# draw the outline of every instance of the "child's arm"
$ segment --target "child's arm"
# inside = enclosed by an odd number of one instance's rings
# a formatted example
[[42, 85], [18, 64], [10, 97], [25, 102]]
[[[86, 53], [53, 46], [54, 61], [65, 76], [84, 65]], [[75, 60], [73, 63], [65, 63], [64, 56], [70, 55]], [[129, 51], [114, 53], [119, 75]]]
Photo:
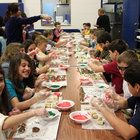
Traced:
[[5, 117], [5, 119], [3, 123], [2, 129], [4, 130], [14, 127], [14, 126], [19, 124], [30, 118], [34, 116], [39, 116], [46, 115], [46, 117], [48, 113], [47, 112], [45, 108], [39, 108], [41, 109], [36, 109], [25, 112], [21, 114], [11, 116], [6, 118], [4, 115], [3, 117]]
[[134, 137], [139, 133], [137, 129], [133, 126], [128, 124], [128, 123], [123, 121], [116, 116], [111, 112], [106, 109], [107, 108], [101, 107], [100, 110], [104, 116], [113, 128], [125, 139], [128, 140]]
[[128, 140], [134, 137], [139, 133], [137, 129], [133, 126], [128, 124], [127, 122], [123, 121], [119, 118], [116, 116], [115, 115], [113, 112], [111, 112], [109, 108], [101, 101], [96, 100], [96, 102], [93, 98], [92, 103], [92, 105], [99, 110], [110, 124], [124, 139]]
[[32, 98], [29, 99], [24, 101], [20, 102], [17, 97], [12, 98], [10, 101], [13, 107], [15, 107], [21, 110], [23, 110], [27, 109], [32, 105], [41, 100], [43, 100], [47, 98], [48, 95], [49, 97], [49, 93], [47, 91], [46, 93], [44, 92], [46, 94], [42, 95], [42, 93], [37, 93], [37, 95], [32, 97]]
[[98, 65], [94, 63], [91, 61], [90, 60], [88, 64], [91, 69], [95, 72], [105, 72], [104, 67], [103, 69], [103, 65]]

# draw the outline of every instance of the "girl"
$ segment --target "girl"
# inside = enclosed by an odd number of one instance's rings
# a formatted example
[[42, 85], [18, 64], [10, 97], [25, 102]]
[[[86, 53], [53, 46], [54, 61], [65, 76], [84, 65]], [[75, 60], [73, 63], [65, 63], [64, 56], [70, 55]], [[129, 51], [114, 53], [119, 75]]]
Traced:
[[[27, 109], [32, 105], [38, 101], [41, 100], [45, 99], [48, 94], [48, 93], [41, 95], [43, 94], [37, 94], [37, 96], [33, 96], [33, 90], [26, 88], [27, 86], [31, 88], [35, 87], [34, 86], [34, 78], [32, 68], [32, 63], [30, 58], [27, 54], [21, 53], [20, 55], [20, 53], [15, 56], [15, 57], [11, 59], [9, 68], [9, 72], [8, 79], [6, 79], [6, 83], [7, 89], [9, 93], [9, 99], [13, 107], [15, 107], [21, 110]], [[29, 99], [27, 100], [25, 100], [24, 97], [26, 94], [26, 99], [27, 99], [27, 95], [30, 97], [28, 97]]]
[[30, 117], [43, 115], [47, 115], [47, 114], [46, 110], [41, 108], [42, 109], [31, 110], [27, 112], [17, 115], [9, 116], [11, 117], [9, 117], [2, 114], [6, 114], [8, 110], [8, 99], [5, 85], [4, 76], [3, 70], [2, 69], [0, 65], [0, 139], [3, 140], [7, 140], [5, 131], [25, 121], [25, 120], [30, 118]]
[[20, 48], [23, 48], [21, 46], [23, 45], [19, 43], [9, 43], [11, 44], [7, 45], [5, 52], [3, 53], [0, 60], [1, 66], [4, 71], [5, 76], [7, 79], [8, 76], [9, 64], [12, 57], [13, 57], [20, 52]]
[[32, 62], [34, 69], [34, 75], [37, 76], [43, 73], [46, 73], [48, 71], [49, 65], [47, 65], [47, 64], [40, 68], [38, 68], [39, 62], [36, 57], [37, 51], [36, 52], [37, 48], [36, 50], [36, 45], [32, 40], [28, 39], [23, 43], [23, 44], [25, 48], [25, 52], [29, 55], [32, 60]]

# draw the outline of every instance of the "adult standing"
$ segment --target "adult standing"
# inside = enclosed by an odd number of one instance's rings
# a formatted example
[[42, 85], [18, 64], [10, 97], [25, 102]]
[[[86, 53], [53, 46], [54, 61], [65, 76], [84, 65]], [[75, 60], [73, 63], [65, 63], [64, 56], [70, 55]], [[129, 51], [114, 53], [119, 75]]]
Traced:
[[22, 33], [23, 29], [23, 25], [31, 24], [41, 19], [49, 20], [52, 18], [48, 16], [42, 16], [42, 15], [30, 17], [31, 18], [21, 18], [21, 13], [19, 9], [19, 7], [17, 3], [11, 3], [8, 7], [6, 21], [5, 25], [5, 29], [7, 40], [7, 44], [14, 42], [17, 42], [22, 43], [23, 41]]
[[104, 28], [104, 30], [110, 33], [111, 30], [110, 25], [110, 21], [108, 16], [104, 14], [106, 13], [105, 12], [103, 8], [100, 8], [98, 11], [99, 18], [98, 16], [98, 18], [95, 26], [98, 28]]

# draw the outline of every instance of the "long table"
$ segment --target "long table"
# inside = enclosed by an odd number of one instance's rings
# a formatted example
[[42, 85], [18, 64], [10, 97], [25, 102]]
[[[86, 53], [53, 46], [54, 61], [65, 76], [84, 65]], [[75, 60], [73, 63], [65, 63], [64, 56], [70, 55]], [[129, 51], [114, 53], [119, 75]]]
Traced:
[[[81, 109], [80, 98], [80, 88], [79, 73], [76, 67], [70, 67], [68, 70], [67, 75], [68, 85], [66, 88], [62, 89], [63, 95], [63, 99], [67, 99], [72, 100], [75, 102], [75, 106], [70, 110], [66, 112], [62, 112], [62, 114], [60, 122], [57, 136], [57, 140], [123, 140], [115, 130], [83, 130], [80, 124], [77, 124], [71, 121], [69, 117], [70, 112], [74, 111], [79, 110]], [[69, 60], [69, 64], [72, 65], [76, 65], [76, 58], [73, 56], [71, 56]], [[123, 113], [119, 112], [115, 114], [124, 120], [124, 118]]]
[[[68, 68], [67, 75], [67, 82], [68, 84], [66, 88], [62, 88], [61, 91], [63, 92], [62, 97], [63, 95], [63, 99], [73, 100], [75, 102], [75, 106], [71, 109], [62, 113], [59, 125], [59, 127], [57, 135], [57, 140], [122, 140], [123, 138], [114, 130], [90, 130], [82, 129], [82, 126], [79, 124], [77, 124], [70, 120], [69, 115], [72, 111], [81, 110], [80, 97], [80, 84], [79, 77], [80, 75], [76, 66], [77, 65], [76, 58], [72, 55], [69, 60], [69, 64], [72, 66]], [[124, 119], [124, 117], [122, 113], [121, 112], [117, 112], [116, 115], [121, 118]], [[8, 139], [11, 140], [13, 139]]]

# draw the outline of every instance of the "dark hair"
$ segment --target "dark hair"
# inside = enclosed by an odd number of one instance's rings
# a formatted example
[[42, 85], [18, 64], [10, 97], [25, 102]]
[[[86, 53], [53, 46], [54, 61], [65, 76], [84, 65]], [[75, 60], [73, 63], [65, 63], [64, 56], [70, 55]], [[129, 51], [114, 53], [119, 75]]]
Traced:
[[140, 86], [140, 63], [138, 60], [137, 62], [133, 62], [133, 64], [132, 64], [125, 70], [124, 75], [124, 79], [134, 87], [136, 85], [134, 84], [139, 84]]
[[86, 25], [86, 23], [83, 23], [83, 25]]
[[61, 25], [61, 23], [59, 22], [55, 22], [54, 24], [55, 28], [57, 25]]
[[13, 14], [17, 13], [19, 9], [18, 3], [12, 3], [8, 5], [8, 11], [12, 13]]
[[127, 50], [128, 46], [125, 41], [124, 41], [120, 39], [117, 39], [115, 40], [110, 43], [108, 47], [110, 51], [114, 52], [115, 50], [120, 54], [125, 51]]
[[89, 27], [91, 27], [91, 24], [89, 23], [84, 24]]
[[19, 8], [18, 3], [12, 3], [8, 5], [8, 7], [5, 17], [4, 22], [6, 23], [9, 19], [12, 14], [16, 14], [19, 10]]
[[35, 44], [33, 40], [29, 39], [25, 40], [25, 42], [23, 44], [23, 45], [25, 49], [26, 54], [28, 51], [29, 46], [33, 44]]
[[107, 41], [110, 42], [111, 42], [111, 35], [109, 33], [102, 30], [100, 30], [97, 36], [97, 43], [104, 43], [104, 45]]
[[[9, 81], [10, 79], [13, 84], [17, 93], [23, 94], [25, 87], [22, 86], [21, 88], [21, 82], [25, 83], [24, 84], [24, 86], [34, 87], [34, 83], [35, 81], [33, 72], [32, 67], [32, 62], [31, 58], [26, 54], [24, 53], [20, 53], [18, 54], [14, 57], [11, 59], [9, 67], [9, 76], [8, 74]], [[23, 79], [23, 81], [20, 80], [20, 78], [18, 70], [21, 63], [21, 60], [23, 59], [29, 62], [29, 67], [31, 68], [31, 72], [28, 78]]]
[[[8, 94], [6, 88], [6, 83], [5, 86], [0, 97], [1, 101], [0, 110], [1, 113], [6, 114], [8, 113], [9, 109], [9, 105]], [[2, 69], [1, 64], [0, 66], [0, 74], [4, 75], [3, 76], [4, 82], [5, 84], [4, 73]]]
[[123, 62], [127, 64], [128, 65], [129, 65], [134, 62], [138, 61], [138, 57], [134, 51], [132, 50], [129, 50], [125, 51], [118, 56], [117, 62], [119, 63]]
[[53, 30], [49, 29], [51, 30], [44, 30], [43, 34], [45, 37], [49, 37], [48, 36], [53, 34]]

